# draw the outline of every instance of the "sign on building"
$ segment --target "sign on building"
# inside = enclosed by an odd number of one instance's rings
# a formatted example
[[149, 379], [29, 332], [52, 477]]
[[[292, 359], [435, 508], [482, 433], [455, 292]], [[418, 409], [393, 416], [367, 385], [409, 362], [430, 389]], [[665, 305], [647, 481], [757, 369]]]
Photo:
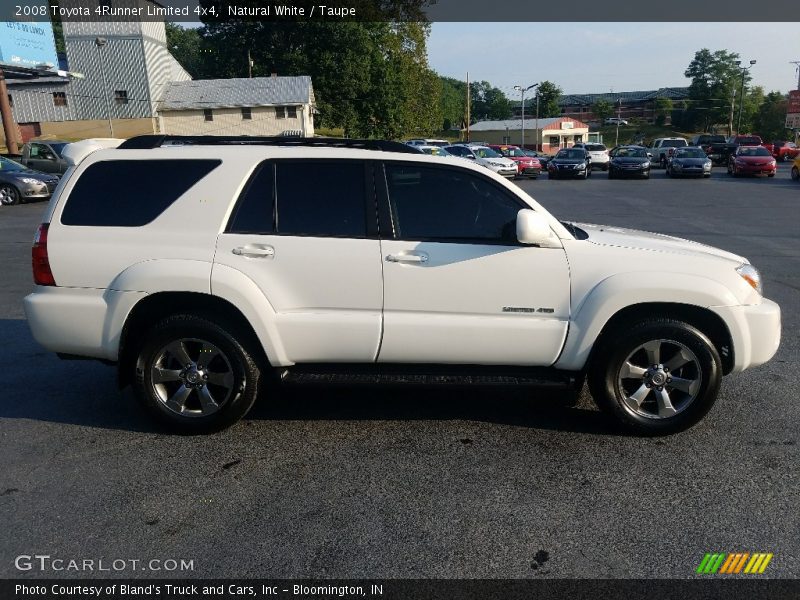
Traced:
[[0, 64], [31, 68], [45, 64], [57, 66], [58, 62], [52, 26], [51, 22], [1, 22], [0, 27]]
[[786, 129], [800, 129], [800, 90], [793, 90], [789, 92], [789, 99], [787, 111], [786, 124]]

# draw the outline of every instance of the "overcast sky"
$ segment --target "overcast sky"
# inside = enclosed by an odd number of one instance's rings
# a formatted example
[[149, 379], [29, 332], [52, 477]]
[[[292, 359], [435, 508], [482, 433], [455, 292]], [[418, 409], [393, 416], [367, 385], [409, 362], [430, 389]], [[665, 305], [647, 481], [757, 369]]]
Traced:
[[472, 81], [486, 80], [503, 90], [511, 99], [518, 98], [513, 85], [529, 85], [547, 79], [560, 86], [565, 93], [590, 93], [647, 90], [671, 86], [680, 87], [690, 85], [683, 74], [697, 50], [706, 47], [713, 51], [721, 49], [737, 52], [745, 62], [758, 60], [751, 70], [754, 84], [763, 86], [766, 91], [777, 90], [784, 92], [797, 87], [797, 73], [790, 61], [800, 61], [800, 33], [797, 23], [434, 23], [428, 45], [429, 65], [440, 74], [463, 80], [468, 70]]

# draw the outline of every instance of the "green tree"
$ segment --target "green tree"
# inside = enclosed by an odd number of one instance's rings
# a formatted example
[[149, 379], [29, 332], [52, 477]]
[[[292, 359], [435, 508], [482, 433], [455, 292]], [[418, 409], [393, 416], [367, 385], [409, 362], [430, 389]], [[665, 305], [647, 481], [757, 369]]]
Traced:
[[471, 114], [471, 120], [474, 122], [480, 120], [499, 120], [508, 118], [511, 114], [511, 103], [502, 91], [496, 87], [492, 87], [490, 83], [486, 81], [474, 82], [470, 84]]
[[708, 132], [715, 123], [727, 123], [729, 119], [731, 100], [734, 92], [739, 96], [743, 76], [745, 89], [751, 78], [747, 69], [743, 72], [737, 64], [740, 55], [725, 50], [711, 51], [705, 48], [696, 52], [684, 75], [692, 80], [689, 87], [689, 106], [685, 116], [685, 125]]
[[781, 93], [776, 91], [772, 91], [767, 94], [758, 108], [753, 120], [752, 132], [759, 134], [766, 141], [785, 139], [788, 137], [788, 132], [785, 126], [785, 121], [788, 104], [787, 98]]
[[[542, 81], [537, 89], [539, 100], [539, 116], [543, 118], [550, 117], [556, 117], [561, 115], [561, 110], [558, 102], [562, 92], [561, 88], [549, 81]], [[535, 95], [531, 102], [535, 108]]]
[[209, 50], [204, 47], [202, 38], [198, 29], [187, 28], [168, 22], [165, 25], [166, 31], [167, 49], [193, 78], [203, 79], [209, 76], [209, 71], [205, 68], [206, 62], [203, 55]]
[[449, 77], [440, 77], [442, 90], [440, 103], [443, 121], [441, 128], [444, 132], [454, 127], [462, 128], [465, 124], [466, 112], [466, 83]]
[[595, 118], [603, 122], [614, 113], [614, 108], [611, 102], [603, 99], [599, 99], [592, 105], [591, 110]]
[[655, 117], [656, 115], [655, 123], [660, 126], [663, 126], [666, 121], [666, 119], [672, 112], [674, 107], [671, 99], [663, 97], [658, 97], [655, 101]]

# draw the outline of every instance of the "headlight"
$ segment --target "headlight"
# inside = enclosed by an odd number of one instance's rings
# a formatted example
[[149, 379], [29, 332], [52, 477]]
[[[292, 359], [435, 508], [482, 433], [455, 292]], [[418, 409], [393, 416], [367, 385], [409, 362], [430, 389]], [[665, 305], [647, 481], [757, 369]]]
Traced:
[[642, 168], [645, 169], [650, 167], [650, 162], [648, 161], [646, 161], [642, 163]]
[[712, 167], [712, 162], [709, 160], [708, 160], [703, 165], [705, 169], [711, 169]]
[[41, 184], [45, 183], [40, 180], [31, 178], [23, 177], [19, 179], [21, 181], [28, 184]]
[[581, 163], [576, 166], [576, 167], [578, 170], [587, 168], [586, 167], [586, 163], [584, 162]]
[[737, 273], [760, 294], [763, 294], [762, 280], [759, 271], [749, 263], [744, 263], [736, 269]]

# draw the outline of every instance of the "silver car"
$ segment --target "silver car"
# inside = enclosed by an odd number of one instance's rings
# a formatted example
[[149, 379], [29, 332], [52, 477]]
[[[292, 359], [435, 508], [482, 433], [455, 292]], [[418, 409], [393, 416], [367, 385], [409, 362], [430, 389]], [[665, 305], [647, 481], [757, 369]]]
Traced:
[[0, 205], [12, 205], [35, 199], [49, 199], [60, 179], [55, 175], [32, 170], [19, 163], [4, 157], [0, 157]]

